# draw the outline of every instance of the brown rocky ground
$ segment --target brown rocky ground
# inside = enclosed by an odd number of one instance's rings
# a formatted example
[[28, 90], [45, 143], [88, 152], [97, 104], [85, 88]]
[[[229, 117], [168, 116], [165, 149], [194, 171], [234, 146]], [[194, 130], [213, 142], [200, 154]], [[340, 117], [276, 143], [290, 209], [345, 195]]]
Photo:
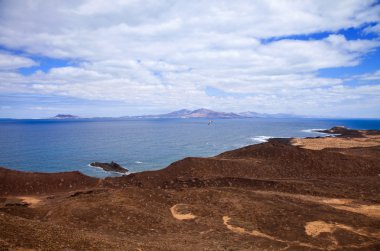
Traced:
[[[276, 140], [223, 153], [211, 158], [185, 158], [162, 170], [138, 173], [117, 178], [97, 179], [85, 176], [77, 172], [49, 174], [21, 172], [0, 168], [0, 250], [224, 250], [380, 250], [380, 154], [379, 131], [351, 131], [338, 137], [330, 138]], [[351, 143], [342, 147], [339, 141], [344, 140]]]

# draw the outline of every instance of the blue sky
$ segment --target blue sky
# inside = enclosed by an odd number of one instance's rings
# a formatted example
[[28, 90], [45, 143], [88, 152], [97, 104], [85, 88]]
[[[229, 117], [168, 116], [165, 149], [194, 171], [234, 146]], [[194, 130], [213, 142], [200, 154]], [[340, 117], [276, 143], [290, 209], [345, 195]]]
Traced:
[[105, 0], [87, 1], [36, 1], [6, 0], [0, 2], [0, 117], [25, 118], [51, 117], [58, 113], [69, 113], [86, 117], [99, 116], [115, 116], [162, 113], [184, 108], [193, 109], [204, 107], [216, 110], [237, 112], [248, 111], [267, 113], [287, 113], [325, 117], [380, 118], [380, 5], [378, 1], [362, 0], [330, 1], [317, 0], [313, 1], [147, 1], [130, 0], [110, 2]]

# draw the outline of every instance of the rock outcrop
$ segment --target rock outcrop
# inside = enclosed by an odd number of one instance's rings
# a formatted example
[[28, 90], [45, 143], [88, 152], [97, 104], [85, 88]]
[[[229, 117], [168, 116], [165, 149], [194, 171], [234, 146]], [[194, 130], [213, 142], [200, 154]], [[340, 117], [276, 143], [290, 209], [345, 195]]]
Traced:
[[114, 172], [123, 173], [127, 173], [128, 171], [129, 170], [119, 165], [118, 163], [111, 161], [110, 163], [94, 162], [93, 161], [90, 165], [94, 167], [99, 167], [103, 169], [105, 171]]

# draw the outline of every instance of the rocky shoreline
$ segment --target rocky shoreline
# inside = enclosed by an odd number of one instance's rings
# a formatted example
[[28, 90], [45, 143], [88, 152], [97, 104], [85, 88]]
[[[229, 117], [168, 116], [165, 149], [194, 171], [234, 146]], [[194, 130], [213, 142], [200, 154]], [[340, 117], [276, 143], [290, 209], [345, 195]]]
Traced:
[[322, 132], [340, 134], [335, 137], [299, 139], [273, 139], [266, 143], [244, 147], [209, 158], [186, 158], [173, 163], [162, 170], [134, 173], [126, 176], [101, 179], [86, 176], [78, 172], [54, 173], [42, 173], [20, 172], [0, 167], [0, 250], [286, 250], [380, 250], [380, 130], [353, 130], [341, 127], [335, 127]]

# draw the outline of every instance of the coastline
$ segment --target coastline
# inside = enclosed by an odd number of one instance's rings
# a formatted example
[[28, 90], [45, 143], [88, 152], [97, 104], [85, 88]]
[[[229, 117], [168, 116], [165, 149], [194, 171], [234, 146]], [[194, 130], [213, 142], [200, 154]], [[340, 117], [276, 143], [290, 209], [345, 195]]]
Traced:
[[[329, 132], [341, 132], [333, 137], [320, 137], [297, 139], [271, 139], [267, 142], [231, 150], [210, 158], [189, 157], [175, 162], [164, 169], [134, 173], [119, 177], [95, 178], [84, 175], [79, 172], [47, 173], [23, 172], [0, 168], [0, 246], [9, 251], [18, 248], [41, 249], [110, 250], [187, 250], [202, 249], [209, 250], [234, 248], [239, 249], [264, 249], [279, 250], [288, 247], [305, 250], [342, 249], [358, 249], [375, 250], [380, 247], [380, 176], [380, 130], [343, 130], [339, 128]], [[344, 141], [349, 147], [340, 147]]]
[[[56, 123], [40, 123], [36, 124], [19, 122], [12, 124], [0, 123], [0, 129], [3, 133], [0, 138], [1, 143], [4, 147], [0, 156], [0, 166], [22, 171], [57, 172], [78, 170], [93, 177], [106, 177], [108, 173], [100, 172], [92, 167], [88, 167], [88, 163], [95, 161], [108, 162], [112, 160], [127, 168], [132, 172], [161, 169], [169, 165], [173, 162], [189, 156], [204, 157], [211, 157], [223, 152], [256, 143], [259, 143], [251, 139], [259, 136], [278, 137], [314, 137], [323, 135], [315, 133], [308, 133], [301, 131], [310, 128], [330, 128], [337, 124], [342, 124], [348, 127], [357, 128], [380, 128], [380, 124], [373, 121], [363, 123], [359, 121], [342, 121], [332, 122], [323, 120], [285, 119], [278, 120], [258, 119], [236, 120], [232, 119], [224, 120], [215, 120], [214, 126], [207, 126], [208, 120], [200, 119], [170, 119], [163, 121], [150, 121], [107, 122], [95, 123], [85, 122], [71, 123], [63, 121]], [[105, 127], [110, 128], [109, 132], [103, 133]], [[144, 163], [135, 163], [139, 161]]]

